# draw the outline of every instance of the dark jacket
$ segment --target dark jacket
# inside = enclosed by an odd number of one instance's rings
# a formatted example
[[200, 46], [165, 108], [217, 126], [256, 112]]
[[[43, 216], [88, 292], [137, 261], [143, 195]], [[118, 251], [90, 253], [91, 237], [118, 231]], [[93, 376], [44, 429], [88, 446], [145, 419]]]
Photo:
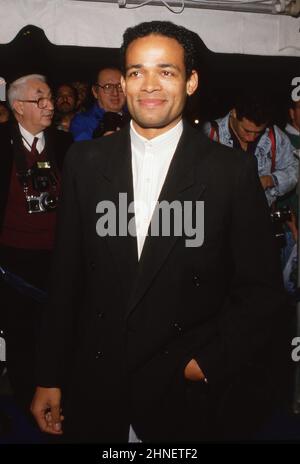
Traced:
[[[98, 201], [109, 200], [118, 205], [118, 193], [128, 193], [128, 203], [133, 200], [131, 156], [129, 129], [124, 129], [114, 135], [93, 141], [74, 144], [66, 160], [50, 299], [42, 330], [38, 366], [38, 385], [63, 387], [65, 426], [71, 441], [127, 441], [129, 423], [143, 441], [181, 441], [225, 437], [232, 419], [236, 432], [249, 423], [250, 414], [259, 414], [261, 405], [253, 412], [254, 385], [259, 386], [257, 396], [261, 398], [264, 374], [270, 364], [271, 342], [285, 316], [285, 298], [282, 291], [279, 262], [272, 237], [267, 204], [257, 175], [255, 158], [212, 142], [186, 124], [170, 166], [159, 200], [204, 202], [204, 244], [199, 248], [186, 247], [184, 236], [147, 237], [138, 263], [136, 238], [119, 236], [99, 237], [96, 232]], [[184, 381], [184, 366], [192, 357], [196, 359], [208, 379], [208, 383]], [[257, 370], [257, 358], [263, 367]]]

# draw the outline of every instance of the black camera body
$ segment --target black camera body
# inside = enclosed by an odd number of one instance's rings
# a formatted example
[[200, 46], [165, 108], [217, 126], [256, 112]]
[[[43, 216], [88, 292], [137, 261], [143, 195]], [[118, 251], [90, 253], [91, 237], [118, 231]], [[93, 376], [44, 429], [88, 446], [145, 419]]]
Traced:
[[27, 209], [29, 214], [35, 213], [48, 212], [55, 210], [57, 206], [57, 197], [56, 197], [52, 195], [47, 192], [43, 192], [38, 196], [31, 195], [26, 197], [27, 205]]
[[102, 136], [107, 132], [114, 132], [117, 130], [122, 128], [129, 120], [129, 116], [125, 113], [119, 113], [107, 111], [104, 115], [98, 127], [94, 130], [93, 134], [93, 138], [97, 138]]
[[[27, 210], [29, 214], [36, 213], [42, 213], [54, 211], [56, 208], [58, 199], [56, 195], [54, 194], [57, 186], [57, 181], [49, 161], [43, 162], [36, 162], [32, 168], [28, 170], [25, 176], [22, 176], [22, 181], [27, 203]], [[30, 180], [33, 189], [37, 194], [28, 195], [28, 180]], [[52, 189], [52, 193], [48, 192]]]

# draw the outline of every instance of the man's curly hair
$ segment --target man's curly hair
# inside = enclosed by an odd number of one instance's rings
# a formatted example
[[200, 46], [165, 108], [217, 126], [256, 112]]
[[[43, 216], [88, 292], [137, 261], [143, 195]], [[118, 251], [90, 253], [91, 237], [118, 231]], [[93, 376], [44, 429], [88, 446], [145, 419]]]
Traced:
[[143, 22], [133, 27], [127, 28], [123, 36], [123, 43], [120, 50], [121, 54], [121, 64], [122, 72], [125, 76], [126, 66], [126, 52], [128, 47], [134, 40], [151, 35], [159, 35], [174, 39], [184, 48], [184, 58], [186, 74], [186, 80], [190, 77], [193, 70], [197, 68], [199, 64], [197, 45], [197, 41], [199, 41], [198, 35], [182, 26], [180, 26], [168, 21], [152, 21], [150, 22]]

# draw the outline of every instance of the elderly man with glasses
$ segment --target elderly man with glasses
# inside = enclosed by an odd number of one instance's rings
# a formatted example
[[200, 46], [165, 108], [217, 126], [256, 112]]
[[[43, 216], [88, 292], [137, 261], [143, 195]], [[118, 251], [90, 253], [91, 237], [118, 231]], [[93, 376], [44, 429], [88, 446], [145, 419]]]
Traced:
[[121, 71], [116, 68], [106, 68], [99, 71], [97, 75], [97, 81], [92, 87], [92, 92], [96, 101], [92, 107], [87, 112], [76, 114], [72, 121], [70, 129], [73, 135], [75, 141], [84, 140], [88, 140], [114, 131], [124, 123], [124, 115], [123, 110], [125, 103], [125, 97], [120, 83], [121, 75]]
[[52, 95], [44, 76], [31, 74], [12, 82], [8, 90], [8, 101], [14, 116], [14, 121], [0, 125], [0, 135], [1, 156], [0, 165], [0, 258], [1, 274], [6, 277], [0, 281], [1, 293], [0, 329], [4, 329], [6, 339], [8, 374], [15, 397], [24, 408], [28, 409], [34, 383], [34, 367], [36, 332], [39, 325], [41, 306], [36, 300], [40, 300], [43, 294], [35, 289], [45, 291], [48, 271], [53, 243], [56, 218], [56, 206], [60, 189], [60, 172], [64, 156], [72, 141], [71, 136], [51, 128], [54, 106]]

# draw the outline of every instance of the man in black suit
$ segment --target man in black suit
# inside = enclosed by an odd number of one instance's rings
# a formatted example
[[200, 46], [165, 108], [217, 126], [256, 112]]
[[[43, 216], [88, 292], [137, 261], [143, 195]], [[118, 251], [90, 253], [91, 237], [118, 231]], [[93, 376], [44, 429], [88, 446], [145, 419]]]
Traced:
[[253, 396], [252, 383], [260, 386], [256, 397], [263, 400], [261, 390], [265, 368], [258, 370], [255, 359], [270, 360], [272, 338], [284, 316], [284, 305], [278, 257], [274, 247], [267, 207], [258, 177], [254, 158], [211, 142], [181, 119], [187, 96], [192, 95], [197, 87], [195, 36], [192, 32], [168, 22], [155, 21], [141, 24], [125, 32], [122, 50], [124, 69], [122, 85], [132, 119], [130, 126], [109, 137], [74, 145], [66, 160], [50, 300], [42, 328], [38, 367], [38, 385], [32, 405], [32, 411], [42, 431], [62, 435], [62, 419], [66, 440], [71, 442], [182, 441], [238, 437], [238, 432], [249, 424]]
[[[42, 75], [26, 75], [11, 83], [8, 92], [9, 103], [15, 117], [14, 122], [0, 125], [0, 136], [1, 155], [0, 162], [0, 265], [3, 269], [40, 290], [45, 290], [51, 253], [53, 245], [56, 216], [55, 207], [60, 187], [60, 174], [64, 156], [72, 141], [72, 137], [50, 128], [54, 109], [51, 91]], [[7, 281], [1, 281], [1, 298], [0, 327], [5, 333], [7, 356], [8, 373], [12, 388], [17, 400], [28, 412], [35, 384], [34, 373], [34, 364], [36, 345], [36, 334], [40, 319], [41, 307], [30, 294], [24, 295], [24, 287], [8, 285]], [[16, 279], [11, 279], [10, 283], [16, 283]]]

